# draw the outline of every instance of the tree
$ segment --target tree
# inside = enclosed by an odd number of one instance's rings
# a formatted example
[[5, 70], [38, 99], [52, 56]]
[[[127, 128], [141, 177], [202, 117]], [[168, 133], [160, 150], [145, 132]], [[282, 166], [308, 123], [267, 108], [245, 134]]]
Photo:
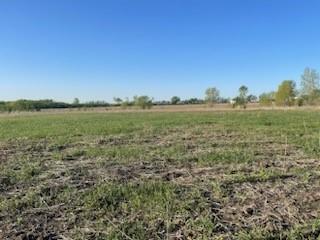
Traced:
[[114, 97], [113, 99], [116, 104], [119, 105], [124, 101], [122, 99], [118, 97]]
[[178, 96], [173, 96], [171, 99], [171, 104], [174, 105], [178, 104], [181, 100]]
[[78, 98], [74, 98], [73, 103], [73, 105], [79, 105], [80, 104], [80, 100]]
[[301, 92], [305, 101], [310, 104], [313, 104], [315, 100], [319, 97], [317, 89], [318, 91], [319, 87], [319, 76], [318, 72], [314, 69], [309, 68], [305, 68], [303, 75], [301, 77], [301, 84], [302, 90]]
[[220, 93], [218, 89], [214, 87], [212, 88], [208, 88], [205, 92], [205, 100], [208, 104], [212, 106], [213, 105], [218, 102], [220, 95]]
[[239, 88], [239, 95], [234, 99], [233, 99], [235, 103], [234, 104], [233, 106], [235, 107], [236, 106], [240, 106], [244, 108], [245, 110], [248, 100], [247, 94], [248, 92], [248, 87], [247, 87], [243, 85]]
[[257, 101], [258, 100], [257, 96], [251, 94], [247, 97], [247, 101], [251, 103], [253, 103]]
[[152, 104], [153, 99], [147, 96], [134, 96], [134, 105], [140, 107], [142, 109], [150, 109], [152, 107], [153, 103]]
[[278, 90], [276, 93], [275, 98], [276, 104], [280, 106], [290, 106], [294, 105], [295, 100], [296, 92], [295, 88], [296, 86], [295, 82], [291, 80], [285, 80], [279, 85]]
[[275, 100], [275, 92], [270, 92], [266, 93], [262, 93], [259, 97], [259, 104], [263, 106], [271, 106]]
[[248, 87], [247, 87], [243, 85], [239, 88], [239, 97], [245, 99], [248, 92]]

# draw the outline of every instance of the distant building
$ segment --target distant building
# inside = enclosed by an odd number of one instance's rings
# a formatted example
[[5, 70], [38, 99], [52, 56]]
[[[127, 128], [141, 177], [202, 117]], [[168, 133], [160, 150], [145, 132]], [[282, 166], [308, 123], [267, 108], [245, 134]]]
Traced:
[[232, 99], [230, 100], [230, 104], [232, 104], [232, 105], [236, 103], [236, 101]]

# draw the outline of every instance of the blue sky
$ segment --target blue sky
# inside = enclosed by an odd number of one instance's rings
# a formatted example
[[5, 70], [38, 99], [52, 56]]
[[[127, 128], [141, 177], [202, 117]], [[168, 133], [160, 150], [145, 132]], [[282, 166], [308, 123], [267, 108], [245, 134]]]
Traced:
[[50, 98], [57, 100], [69, 101], [78, 96], [82, 101], [93, 100], [103, 100], [112, 101], [113, 97], [131, 97], [135, 95], [147, 94], [157, 99], [168, 99], [175, 94], [183, 98], [202, 97], [206, 88], [212, 86], [219, 88], [222, 96], [229, 97], [236, 95], [238, 87], [243, 84], [247, 85], [251, 93], [256, 94], [275, 89], [281, 80], [290, 79], [298, 81], [304, 68], [309, 66], [320, 70], [320, 17], [319, 13], [320, 1], [316, 0], [54, 0], [2, 0], [0, 4], [0, 100], [9, 100], [23, 98], [31, 99]]

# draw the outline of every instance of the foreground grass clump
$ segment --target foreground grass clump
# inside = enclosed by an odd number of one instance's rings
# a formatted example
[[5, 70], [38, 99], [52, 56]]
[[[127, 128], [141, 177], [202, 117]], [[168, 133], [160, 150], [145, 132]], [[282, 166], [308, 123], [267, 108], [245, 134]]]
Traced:
[[[102, 184], [91, 191], [85, 196], [84, 203], [88, 211], [88, 215], [94, 217], [101, 214], [102, 219], [105, 219], [105, 225], [110, 226], [111, 219], [113, 219], [117, 216], [121, 216], [122, 219], [135, 216], [133, 219], [125, 219], [129, 222], [123, 223], [113, 223], [118, 225], [119, 229], [114, 228], [111, 224], [111, 228], [107, 234], [112, 238], [116, 238], [121, 237], [123, 231], [135, 239], [144, 239], [148, 238], [147, 232], [148, 226], [153, 227], [160, 218], [164, 220], [169, 218], [169, 206], [173, 199], [174, 186], [162, 183], [152, 182], [150, 183], [134, 184]], [[164, 233], [165, 229], [162, 229], [162, 233]], [[100, 213], [96, 213], [97, 209]], [[161, 234], [161, 229], [156, 229], [160, 231]]]
[[319, 236], [320, 202], [320, 132], [319, 111], [298, 111], [252, 111], [163, 113], [159, 112], [129, 113], [70, 113], [50, 114], [36, 113], [28, 115], [4, 115], [0, 118], [0, 239], [53, 239], [58, 238], [85, 239], [315, 239]]
[[[209, 237], [217, 230], [216, 226], [217, 222], [212, 213], [210, 202], [211, 192], [203, 192], [196, 189], [182, 187], [172, 183], [161, 182], [157, 181], [147, 181], [140, 183], [128, 183], [122, 184], [108, 183], [102, 184], [85, 193], [83, 203], [87, 210], [86, 216], [90, 218], [95, 218], [99, 215], [101, 227], [99, 228], [104, 229], [103, 233], [110, 238], [121, 238], [124, 234], [135, 239], [147, 239], [153, 237], [162, 239], [180, 229], [188, 236]], [[190, 215], [190, 211], [194, 211], [194, 213]]]
[[[128, 207], [129, 205], [131, 210], [135, 211], [140, 210], [148, 210], [153, 209], [155, 213], [158, 208], [163, 211], [172, 199], [174, 188], [171, 184], [167, 184], [160, 182], [144, 182], [146, 183], [136, 184], [131, 183], [127, 184], [103, 184], [95, 188], [86, 195], [84, 202], [85, 202], [85, 206], [91, 209], [96, 209], [105, 210], [108, 212], [112, 212], [120, 210], [121, 211], [129, 210]], [[147, 214], [151, 214], [149, 211]], [[162, 213], [165, 214], [165, 211]]]

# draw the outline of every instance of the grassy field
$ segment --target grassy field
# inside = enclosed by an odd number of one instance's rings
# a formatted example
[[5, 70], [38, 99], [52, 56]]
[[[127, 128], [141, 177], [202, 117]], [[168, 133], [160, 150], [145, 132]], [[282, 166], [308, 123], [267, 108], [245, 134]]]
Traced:
[[16, 116], [4, 115], [0, 117], [0, 239], [287, 239], [316, 239], [320, 233], [320, 112], [306, 110], [302, 111], [238, 111], [202, 112], [86, 113], [35, 114]]

